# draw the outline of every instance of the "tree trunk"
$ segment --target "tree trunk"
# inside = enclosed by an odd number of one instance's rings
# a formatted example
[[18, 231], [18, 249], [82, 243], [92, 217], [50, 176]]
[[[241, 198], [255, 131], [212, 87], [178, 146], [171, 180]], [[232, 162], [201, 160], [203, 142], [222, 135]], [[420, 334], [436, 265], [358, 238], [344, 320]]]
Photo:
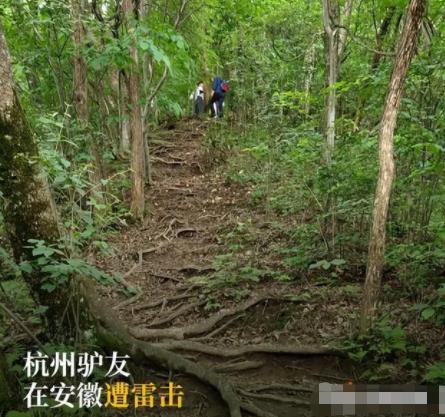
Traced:
[[[147, 119], [148, 113], [149, 103], [146, 103], [145, 106], [141, 107], [143, 123], [144, 150], [145, 162], [145, 181], [149, 186], [152, 182], [152, 175], [150, 151], [147, 130]], [[142, 65], [143, 77], [143, 86], [142, 90], [144, 93], [144, 97], [146, 100], [149, 95], [149, 90], [153, 77], [153, 64], [150, 60], [148, 54], [144, 54], [143, 59]], [[149, 4], [142, 1], [140, 4], [140, 13], [141, 19], [145, 20], [149, 13]]]
[[81, 49], [84, 42], [85, 34], [85, 30], [82, 21], [82, 16], [84, 9], [83, 0], [72, 0], [72, 13], [74, 30], [73, 31], [73, 41], [75, 49], [74, 66], [74, 105], [77, 115], [78, 120], [82, 123], [87, 123], [89, 115], [88, 112], [88, 94], [87, 65], [81, 53]]
[[[128, 100], [130, 116], [131, 146], [131, 159], [132, 179], [131, 202], [131, 212], [135, 218], [142, 218], [144, 214], [145, 204], [144, 188], [145, 182], [145, 156], [143, 127], [143, 123], [140, 100], [140, 81], [138, 63], [138, 52], [134, 42], [130, 47], [130, 54], [132, 61], [131, 67], [128, 72], [127, 77]], [[134, 20], [134, 6], [132, 0], [124, 0], [122, 7], [129, 27]]]
[[337, 81], [338, 67], [338, 43], [335, 30], [328, 35], [328, 88], [329, 90], [327, 102], [326, 119], [326, 162], [330, 165], [335, 146], [335, 133], [336, 111], [336, 101], [337, 103], [335, 85]]
[[385, 37], [389, 30], [391, 22], [395, 13], [395, 7], [389, 7], [387, 12], [381, 24], [376, 37], [376, 50], [373, 55], [371, 66], [373, 70], [377, 69], [379, 65], [381, 60], [384, 56], [380, 51], [382, 50]]
[[[86, 8], [85, 0], [72, 0], [72, 4], [73, 24], [74, 28], [73, 33], [73, 41], [75, 49], [74, 66], [74, 105], [76, 112], [78, 121], [80, 126], [89, 137], [91, 155], [93, 156], [94, 166], [90, 176], [91, 183], [99, 186], [99, 189], [103, 191], [101, 181], [104, 176], [102, 158], [100, 154], [98, 145], [92, 136], [88, 125], [89, 121], [88, 98], [88, 78], [87, 65], [81, 51], [85, 40], [85, 29], [82, 22], [82, 18]], [[95, 196], [101, 201], [103, 201], [102, 194]]]
[[[335, 86], [337, 82], [341, 60], [344, 50], [348, 31], [344, 28], [339, 28], [340, 24], [340, 14], [338, 0], [322, 0], [323, 16], [323, 22], [326, 38], [325, 48], [326, 52], [327, 79], [328, 95], [326, 106], [326, 125], [325, 129], [326, 141], [326, 149], [325, 158], [328, 165], [331, 163], [335, 145], [335, 136], [336, 106], [337, 102]], [[354, 0], [348, 0], [345, 5], [343, 15], [343, 19], [348, 25], [353, 8]]]
[[379, 140], [379, 175], [375, 193], [373, 218], [368, 255], [368, 261], [361, 318], [361, 332], [366, 331], [375, 315], [375, 310], [381, 283], [381, 277], [384, 260], [384, 256], [386, 233], [386, 224], [392, 185], [395, 175], [395, 168], [393, 152], [393, 140], [398, 111], [402, 96], [403, 86], [410, 63], [415, 52], [422, 19], [426, 6], [426, 0], [411, 0], [409, 7], [406, 23], [402, 34], [394, 67], [391, 78], [380, 125]]
[[[48, 243], [52, 243], [58, 240], [59, 236], [57, 213], [52, 199], [47, 181], [37, 162], [38, 158], [38, 148], [17, 97], [12, 75], [9, 52], [3, 32], [0, 27], [0, 146], [2, 150], [0, 154], [0, 189], [2, 193], [3, 207], [3, 213], [15, 260], [18, 261], [32, 259], [31, 249], [27, 248], [29, 239], [43, 240]], [[38, 302], [47, 307], [46, 316], [51, 327], [55, 330], [66, 304], [67, 286], [59, 284], [53, 292], [48, 292], [42, 288], [43, 274], [35, 271], [24, 276]]]
[[121, 71], [119, 71], [118, 76], [118, 106], [119, 110], [120, 132], [119, 155], [122, 158], [127, 158], [130, 151], [131, 134], [130, 129], [128, 110], [127, 104], [128, 102], [128, 94], [127, 87], [125, 81], [125, 74]]
[[[305, 57], [305, 69], [306, 73], [304, 85], [305, 85], [304, 92], [305, 90], [305, 95], [304, 112], [306, 117], [308, 117], [310, 112], [311, 97], [310, 96], [312, 82], [315, 70], [315, 41], [309, 48]], [[237, 79], [236, 77], [233, 79]]]

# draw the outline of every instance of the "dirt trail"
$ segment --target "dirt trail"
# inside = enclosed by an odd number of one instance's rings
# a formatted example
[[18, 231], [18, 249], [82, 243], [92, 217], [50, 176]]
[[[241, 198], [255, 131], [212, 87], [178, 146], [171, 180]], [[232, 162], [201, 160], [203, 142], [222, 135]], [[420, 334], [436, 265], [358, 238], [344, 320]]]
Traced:
[[[224, 237], [245, 216], [254, 216], [247, 203], [248, 186], [226, 184], [223, 177], [210, 167], [202, 145], [209, 121], [190, 120], [178, 123], [166, 136], [165, 142], [154, 147], [154, 184], [145, 194], [151, 212], [143, 226], [131, 226], [110, 240], [115, 255], [96, 260], [105, 270], [121, 273], [128, 285], [139, 289], [139, 293], [133, 296], [124, 295], [117, 287], [103, 287], [100, 292], [132, 330], [135, 336], [184, 351], [185, 355], [215, 369], [239, 388], [240, 396], [263, 410], [271, 411], [278, 417], [309, 415], [310, 390], [320, 381], [337, 382], [348, 380], [352, 376], [336, 356], [317, 354], [323, 352], [311, 351], [313, 338], [304, 338], [304, 328], [319, 326], [304, 319], [295, 319], [301, 312], [302, 304], [295, 305], [286, 299], [287, 295], [300, 293], [301, 286], [266, 282], [238, 285], [239, 297], [228, 296], [222, 291], [216, 293], [190, 279], [198, 276], [210, 282], [215, 271], [215, 256], [229, 253]], [[225, 417], [224, 408], [216, 411], [208, 398], [206, 407], [202, 406], [203, 399], [199, 396], [188, 405], [190, 414], [182, 415]], [[303, 345], [308, 350], [305, 355], [288, 348]], [[251, 352], [236, 355], [235, 349], [250, 346]], [[293, 327], [286, 327], [290, 321]]]

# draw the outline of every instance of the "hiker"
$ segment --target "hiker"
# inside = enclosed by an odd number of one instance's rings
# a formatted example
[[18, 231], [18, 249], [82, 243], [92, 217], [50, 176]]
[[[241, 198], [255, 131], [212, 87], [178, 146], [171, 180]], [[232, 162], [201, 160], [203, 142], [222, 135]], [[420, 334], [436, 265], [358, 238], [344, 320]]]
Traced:
[[204, 85], [203, 81], [199, 81], [197, 84], [196, 90], [192, 93], [190, 97], [193, 101], [193, 116], [198, 117], [199, 117], [204, 113], [205, 107], [205, 100]]
[[211, 108], [211, 113], [214, 118], [223, 117], [223, 110], [225, 94], [228, 90], [228, 86], [226, 82], [225, 82], [218, 76], [216, 76], [213, 81], [212, 87]]

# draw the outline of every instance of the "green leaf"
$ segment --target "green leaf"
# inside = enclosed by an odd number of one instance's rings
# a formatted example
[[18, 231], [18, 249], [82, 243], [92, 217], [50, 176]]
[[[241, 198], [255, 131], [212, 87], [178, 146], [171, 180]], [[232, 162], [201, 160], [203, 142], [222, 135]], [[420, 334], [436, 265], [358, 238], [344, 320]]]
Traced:
[[435, 315], [436, 311], [434, 308], [430, 307], [428, 307], [422, 311], [421, 316], [423, 320], [427, 320], [431, 318]]
[[346, 264], [346, 261], [343, 259], [335, 259], [329, 262], [331, 263], [331, 264], [335, 266], [338, 266]]
[[19, 266], [20, 270], [26, 273], [31, 273], [33, 270], [32, 266], [29, 262], [25, 261], [24, 261], [19, 264]]
[[56, 287], [54, 284], [48, 282], [43, 284], [42, 283], [41, 288], [44, 290], [50, 293], [54, 291]]

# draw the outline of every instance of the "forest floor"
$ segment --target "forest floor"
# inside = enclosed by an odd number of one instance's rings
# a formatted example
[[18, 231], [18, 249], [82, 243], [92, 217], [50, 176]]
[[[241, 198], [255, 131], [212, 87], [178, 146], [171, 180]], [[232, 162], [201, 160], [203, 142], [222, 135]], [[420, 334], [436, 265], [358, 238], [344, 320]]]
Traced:
[[[340, 290], [323, 290], [306, 282], [296, 284], [263, 278], [250, 282], [231, 275], [230, 265], [236, 263], [226, 236], [237, 233], [246, 240], [243, 250], [236, 255], [236, 262], [246, 265], [244, 271], [254, 275], [259, 264], [268, 270], [274, 270], [276, 248], [286, 245], [275, 220], [261, 208], [253, 211], [248, 202], [249, 186], [227, 183], [202, 144], [210, 121], [189, 120], [178, 123], [169, 133], [169, 141], [153, 149], [153, 186], [147, 189], [146, 198], [150, 213], [143, 225], [132, 225], [109, 239], [114, 255], [97, 259], [95, 263], [109, 272], [122, 274], [126, 287], [135, 289], [136, 294], [129, 295], [115, 287], [101, 287], [102, 300], [114, 308], [134, 336], [177, 350], [222, 374], [240, 389], [239, 393], [247, 400], [281, 417], [307, 415], [312, 391], [319, 381], [337, 383], [355, 379], [352, 368], [336, 355], [327, 354], [329, 350], [325, 345], [343, 332], [350, 321], [346, 319], [358, 306], [346, 298], [332, 303], [327, 300]], [[202, 393], [188, 404], [193, 416], [225, 416], [211, 405], [203, 406]], [[252, 351], [242, 354], [236, 350], [244, 347]], [[218, 266], [222, 259], [230, 260], [222, 267]], [[242, 228], [249, 224], [249, 232]], [[289, 223], [293, 219], [280, 219]]]

